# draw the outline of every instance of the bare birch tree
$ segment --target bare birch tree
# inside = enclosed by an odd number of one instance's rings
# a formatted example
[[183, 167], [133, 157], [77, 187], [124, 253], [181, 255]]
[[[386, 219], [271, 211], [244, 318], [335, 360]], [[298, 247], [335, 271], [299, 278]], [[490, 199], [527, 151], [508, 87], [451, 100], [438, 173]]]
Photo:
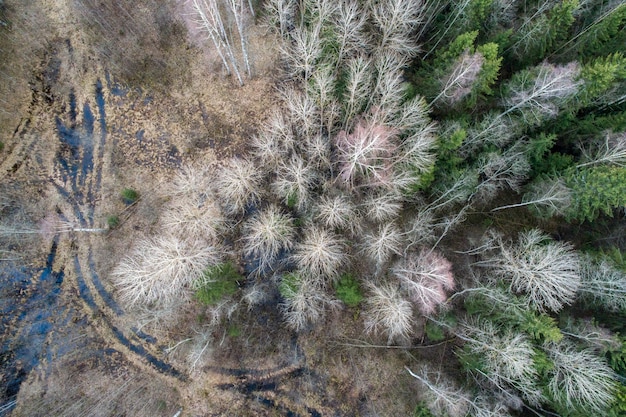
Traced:
[[240, 85], [244, 84], [243, 79], [238, 68], [238, 64], [225, 26], [222, 17], [217, 0], [192, 0], [192, 6], [195, 13], [197, 23], [201, 31], [205, 32], [212, 41], [221, 60], [228, 74], [234, 73]]
[[366, 298], [366, 307], [364, 312], [365, 320], [365, 328], [367, 333], [380, 333], [387, 336], [387, 343], [391, 344], [395, 342], [406, 342], [413, 333], [415, 324], [413, 316], [413, 312], [412, 303], [403, 297], [398, 285], [390, 283], [386, 283], [378, 285], [369, 284], [368, 289], [369, 294]]
[[571, 190], [565, 183], [562, 178], [547, 178], [531, 184], [530, 189], [524, 194], [522, 203], [500, 206], [490, 211], [497, 211], [510, 208], [528, 206], [532, 206], [541, 216], [550, 217], [558, 215], [564, 215], [571, 203]]
[[361, 119], [355, 126], [351, 133], [344, 131], [340, 132], [335, 138], [338, 154], [338, 178], [342, 183], [353, 187], [361, 183], [374, 185], [383, 184], [391, 184], [393, 175], [394, 154], [397, 147], [394, 140], [397, 133], [396, 129]]
[[236, 158], [231, 158], [220, 170], [218, 175], [213, 185], [217, 194], [221, 197], [224, 210], [229, 214], [234, 214], [243, 213], [247, 205], [254, 203], [259, 199], [261, 191], [261, 174], [256, 167], [253, 162], [244, 159]]
[[290, 160], [282, 162], [278, 169], [277, 176], [271, 185], [273, 192], [288, 206], [296, 208], [299, 212], [303, 212], [309, 205], [313, 196], [312, 191], [318, 180], [318, 175], [314, 168], [306, 161], [302, 158], [294, 155]]
[[390, 260], [393, 255], [401, 255], [405, 245], [404, 238], [400, 229], [394, 224], [389, 222], [382, 225], [376, 230], [365, 234], [361, 247], [361, 252], [374, 263], [377, 273], [381, 271], [383, 266]]
[[360, 55], [349, 60], [347, 66], [347, 74], [346, 89], [343, 102], [344, 106], [343, 124], [344, 128], [350, 128], [354, 117], [364, 111], [366, 106], [372, 85], [373, 80], [371, 64], [369, 60]]
[[[429, 409], [438, 415], [446, 415], [452, 417], [465, 417], [468, 413], [472, 404], [471, 394], [465, 391], [447, 379], [439, 372], [433, 372], [423, 368], [416, 372], [411, 371], [408, 367], [404, 367], [411, 376], [416, 379], [427, 388], [427, 392]], [[435, 377], [430, 376], [435, 373]]]
[[453, 105], [459, 102], [471, 92], [475, 82], [482, 68], [484, 57], [479, 52], [471, 54], [467, 51], [464, 51], [454, 64], [449, 74], [441, 80], [441, 92], [431, 101], [431, 105], [437, 105], [439, 100], [448, 105]]
[[436, 252], [423, 250], [418, 253], [412, 253], [399, 260], [390, 270], [394, 277], [398, 279], [401, 285], [409, 295], [410, 299], [417, 304], [420, 311], [425, 315], [433, 314], [438, 306], [444, 302], [447, 298], [446, 290], [452, 290], [455, 286], [454, 277], [452, 273], [452, 264], [440, 254]]
[[115, 285], [119, 290], [121, 299], [130, 305], [157, 303], [166, 305], [174, 303], [183, 298], [193, 282], [201, 277], [205, 268], [209, 265], [219, 263], [224, 251], [192, 237], [181, 239], [171, 235], [165, 235], [155, 238], [142, 240], [135, 246], [130, 255], [124, 258], [115, 269], [112, 274]]
[[295, 27], [296, 5], [296, 0], [268, 0], [265, 4], [267, 24], [266, 25], [271, 28], [278, 28], [278, 32], [282, 38], [286, 38], [291, 30]]
[[279, 208], [275, 206], [269, 206], [256, 214], [246, 221], [243, 227], [244, 255], [250, 259], [258, 261], [258, 265], [257, 272], [262, 273], [273, 266], [282, 251], [287, 251], [293, 248], [295, 241], [295, 228], [291, 217], [281, 212]]
[[383, 2], [370, 2], [372, 20], [377, 24], [380, 34], [376, 41], [377, 47], [380, 52], [390, 52], [401, 56], [412, 57], [416, 55], [420, 49], [416, 42], [417, 41], [416, 32], [422, 20], [422, 14], [424, 7], [423, 1], [417, 0], [392, 0]]
[[333, 197], [323, 195], [313, 211], [316, 213], [316, 220], [325, 227], [331, 230], [337, 229], [342, 230], [356, 230], [357, 224], [357, 217], [356, 208], [350, 198], [345, 195], [341, 194]]
[[320, 321], [324, 316], [327, 310], [337, 306], [336, 301], [330, 299], [319, 287], [310, 284], [307, 280], [292, 274], [286, 277], [291, 282], [287, 285], [281, 285], [281, 293], [283, 296], [284, 302], [281, 307], [286, 324], [291, 328], [297, 331], [303, 330], [306, 326], [314, 324]]
[[[242, 0], [226, 0], [226, 2], [229, 7], [233, 17], [234, 17], [235, 23], [240, 40], [241, 53], [245, 69], [248, 77], [252, 77], [252, 69], [248, 52], [246, 20], [246, 3]], [[253, 13], [251, 6], [249, 12]]]
[[327, 287], [330, 281], [335, 280], [341, 272], [342, 268], [346, 266], [349, 259], [345, 249], [347, 249], [345, 240], [336, 234], [317, 226], [312, 226], [304, 231], [304, 239], [295, 246], [295, 251], [292, 257], [299, 270], [306, 274], [306, 277], [320, 287]]
[[588, 147], [581, 146], [583, 163], [577, 165], [578, 168], [601, 164], [613, 165], [622, 166], [620, 167], [626, 166], [626, 133], [614, 134], [607, 133], [602, 142], [594, 142]]
[[486, 260], [477, 264], [490, 267], [497, 274], [510, 282], [510, 290], [515, 293], [520, 292], [527, 294], [530, 305], [540, 311], [547, 310], [557, 312], [567, 305], [574, 301], [576, 293], [579, 289], [581, 280], [579, 256], [569, 244], [554, 241], [537, 229], [520, 233], [517, 243], [513, 244], [498, 241], [499, 251]]
[[544, 63], [533, 69], [520, 72], [508, 85], [510, 92], [504, 103], [507, 109], [502, 115], [503, 116], [515, 111], [521, 112], [526, 122], [532, 124], [547, 118], [556, 116], [560, 108], [577, 93], [582, 83], [579, 79], [580, 67], [578, 63], [572, 62], [568, 64], [559, 66], [548, 63]]
[[533, 358], [536, 354], [533, 346], [524, 334], [511, 331], [503, 333], [491, 322], [484, 320], [471, 320], [463, 322], [457, 335], [466, 342], [463, 350], [479, 359], [481, 364], [478, 368], [472, 371], [477, 374], [478, 380], [483, 380], [489, 385], [504, 393], [513, 388], [521, 393], [526, 401], [535, 406], [539, 405], [545, 400], [539, 384], [539, 375], [534, 365]]
[[547, 389], [551, 396], [564, 410], [577, 410], [588, 415], [605, 415], [607, 409], [614, 400], [613, 394], [616, 387], [615, 374], [602, 358], [587, 350], [578, 350], [570, 343], [563, 342], [558, 344], [551, 344], [547, 346], [548, 357], [555, 363]]
[[337, 67], [347, 58], [369, 50], [370, 44], [370, 40], [365, 34], [365, 27], [367, 20], [367, 15], [356, 0], [350, 0], [343, 2], [339, 2], [339, 6], [334, 21], [334, 26], [335, 32], [339, 46], [337, 63]]
[[626, 308], [626, 274], [615, 266], [612, 262], [607, 259], [594, 260], [590, 255], [586, 255], [581, 260], [581, 284], [579, 288], [580, 295], [584, 300], [593, 304], [597, 304], [610, 311], [621, 311]]

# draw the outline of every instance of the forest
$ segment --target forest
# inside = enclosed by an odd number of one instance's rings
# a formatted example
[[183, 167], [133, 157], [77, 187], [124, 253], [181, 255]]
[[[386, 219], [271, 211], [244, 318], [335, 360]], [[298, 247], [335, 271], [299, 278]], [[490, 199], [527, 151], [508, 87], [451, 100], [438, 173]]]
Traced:
[[[626, 1], [620, 0], [256, 0], [121, 1], [65, 0], [56, 4], [0, 1], [0, 74], [3, 78], [0, 147], [0, 262], [2, 322], [0, 415], [251, 415], [474, 417], [537, 416], [626, 416], [626, 47]], [[81, 375], [93, 375], [107, 394], [97, 399], [85, 378], [70, 395], [51, 388]], [[55, 307], [65, 319], [41, 321], [41, 311]], [[66, 347], [55, 334], [73, 335]]]

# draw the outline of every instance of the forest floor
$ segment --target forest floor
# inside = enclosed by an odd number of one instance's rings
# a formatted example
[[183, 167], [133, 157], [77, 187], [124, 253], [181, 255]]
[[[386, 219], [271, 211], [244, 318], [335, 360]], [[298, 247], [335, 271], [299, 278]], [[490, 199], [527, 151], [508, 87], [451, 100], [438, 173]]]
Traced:
[[[340, 310], [331, 315], [323, 326], [296, 335], [284, 329], [274, 305], [252, 315], [241, 312], [234, 322], [236, 329], [210, 335], [215, 341], [197, 367], [189, 368], [183, 354], [170, 348], [202, 328], [201, 307], [191, 305], [172, 331], [145, 332], [118, 302], [108, 274], [137, 238], [155, 233], [160, 206], [168, 199], [162, 191], [177, 170], [187, 163], [208, 163], [245, 152], [247, 142], [276, 103], [277, 55], [275, 39], [259, 30], [250, 39], [254, 51], [256, 76], [241, 88], [222, 74], [213, 57], [187, 39], [185, 30], [172, 30], [163, 35], [160, 25], [182, 25], [170, 16], [177, 9], [148, 0], [132, 3], [132, 24], [139, 33], [142, 55], [116, 55], [113, 48], [121, 49], [135, 41], [131, 26], [110, 20], [115, 7], [68, 0], [4, 1], [3, 19], [9, 22], [0, 39], [3, 53], [0, 124], [0, 182], [6, 218], [26, 229], [51, 216], [71, 223], [76, 228], [106, 228], [107, 216], [118, 215], [122, 224], [112, 231], [31, 234], [5, 239], [10, 259], [0, 262], [0, 307], [3, 315], [0, 330], [0, 415], [172, 416], [182, 409], [182, 416], [234, 415], [408, 415], [417, 402], [417, 390], [402, 365], [418, 353], [435, 361], [449, 346], [410, 351], [369, 346], [360, 340], [362, 323], [356, 310]], [[119, 196], [123, 188], [134, 188], [142, 196], [136, 204], [127, 207]], [[108, 24], [128, 33], [123, 39], [106, 39], [107, 31], [95, 29], [94, 17], [103, 29]]]

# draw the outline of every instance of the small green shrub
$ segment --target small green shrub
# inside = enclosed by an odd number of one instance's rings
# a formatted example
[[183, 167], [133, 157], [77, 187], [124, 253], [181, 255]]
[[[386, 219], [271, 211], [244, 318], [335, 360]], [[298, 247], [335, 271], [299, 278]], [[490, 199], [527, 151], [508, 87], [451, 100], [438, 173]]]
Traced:
[[118, 227], [120, 223], [120, 221], [119, 216], [115, 215], [111, 215], [107, 217], [107, 224], [109, 229], [114, 229]]
[[426, 406], [424, 402], [419, 402], [413, 412], [413, 417], [434, 417], [432, 413], [430, 411]]
[[229, 337], [235, 338], [241, 335], [241, 328], [235, 325], [232, 325], [227, 328], [227, 333]]
[[286, 204], [288, 208], [293, 209], [297, 206], [298, 201], [298, 197], [296, 193], [291, 193], [287, 196], [286, 200]]
[[124, 203], [128, 205], [135, 203], [139, 198], [139, 196], [140, 196], [138, 192], [131, 188], [124, 188], [121, 193], [121, 197]]
[[197, 289], [195, 295], [197, 300], [206, 305], [214, 305], [224, 297], [234, 294], [238, 288], [238, 282], [242, 277], [231, 263], [229, 262], [208, 267], [204, 272], [203, 277], [196, 285]]
[[363, 298], [359, 284], [357, 280], [350, 274], [344, 274], [341, 278], [337, 283], [335, 288], [337, 297], [343, 302], [350, 307], [356, 307], [361, 302]]
[[615, 394], [615, 399], [611, 407], [608, 411], [607, 417], [622, 417], [626, 415], [626, 385], [620, 384], [617, 388]]
[[445, 330], [438, 324], [429, 320], [425, 323], [424, 331], [428, 339], [433, 342], [439, 342], [445, 339]]
[[1, 152], [4, 148], [4, 143], [0, 141], [0, 150]]
[[294, 272], [283, 275], [279, 287], [279, 291], [282, 297], [286, 299], [290, 299], [299, 291], [301, 278], [299, 274]]

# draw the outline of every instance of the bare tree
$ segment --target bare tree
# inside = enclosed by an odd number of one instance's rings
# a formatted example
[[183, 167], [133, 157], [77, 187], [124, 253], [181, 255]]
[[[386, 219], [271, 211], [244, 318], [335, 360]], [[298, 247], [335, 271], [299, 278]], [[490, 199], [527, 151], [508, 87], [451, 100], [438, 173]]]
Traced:
[[245, 209], [247, 205], [254, 203], [260, 199], [262, 176], [254, 163], [245, 159], [235, 158], [231, 158], [220, 170], [215, 181], [214, 185], [216, 192], [221, 198], [224, 209], [227, 214], [235, 214], [242, 213]]
[[394, 220], [399, 215], [403, 208], [403, 201], [402, 197], [399, 193], [389, 192], [377, 192], [375, 193], [369, 193], [362, 202], [359, 208], [369, 220], [378, 223]]
[[477, 375], [477, 380], [485, 382], [501, 392], [506, 393], [512, 388], [520, 392], [526, 401], [535, 406], [539, 405], [545, 400], [539, 384], [539, 375], [534, 365], [533, 359], [536, 354], [534, 347], [523, 333], [509, 331], [504, 333], [491, 322], [484, 320], [469, 320], [463, 322], [457, 335], [466, 342], [464, 346], [465, 352], [475, 356], [480, 362], [480, 366], [471, 371]]
[[217, 0], [192, 0], [191, 3], [196, 17], [196, 21], [201, 30], [207, 34], [213, 43], [220, 58], [228, 74], [232, 71], [235, 75], [240, 85], [244, 83], [238, 68], [237, 61], [235, 56], [222, 18]]
[[618, 334], [614, 334], [611, 330], [601, 327], [595, 322], [595, 318], [578, 318], [568, 317], [564, 320], [561, 320], [560, 327], [563, 334], [571, 339], [579, 342], [583, 342], [585, 346], [599, 356], [603, 356], [609, 351], [620, 351], [622, 343]]
[[376, 73], [373, 90], [370, 94], [369, 106], [372, 110], [375, 106], [378, 111], [370, 111], [368, 115], [371, 119], [373, 123], [388, 124], [395, 118], [400, 109], [400, 104], [404, 94], [404, 88], [403, 84], [404, 80], [403, 74], [404, 68], [408, 65], [408, 61], [404, 55], [400, 56], [389, 53], [384, 53], [375, 57], [374, 64], [374, 69]]
[[166, 232], [173, 234], [183, 239], [191, 236], [196, 239], [205, 239], [208, 243], [215, 239], [225, 224], [226, 220], [217, 202], [217, 196], [211, 191], [211, 183], [215, 177], [211, 170], [214, 166], [187, 165], [182, 168], [167, 186], [167, 192], [172, 198], [166, 205], [160, 218], [160, 222]]
[[347, 66], [347, 71], [346, 90], [343, 100], [344, 106], [343, 125], [345, 129], [352, 127], [352, 121], [354, 117], [364, 111], [371, 91], [373, 80], [371, 64], [369, 60], [360, 55], [349, 60]]
[[208, 355], [212, 352], [214, 339], [213, 335], [215, 329], [211, 326], [205, 326], [199, 331], [195, 329], [195, 335], [191, 338], [186, 358], [186, 363], [190, 372], [196, 371], [197, 367], [203, 363], [202, 361], [207, 359]]
[[99, 233], [106, 232], [107, 228], [97, 228], [85, 227], [78, 222], [72, 221], [56, 214], [49, 214], [39, 223], [39, 227], [36, 229], [19, 229], [4, 228], [0, 226], [0, 236], [8, 234], [29, 234], [34, 232], [49, 238], [59, 233], [69, 233], [73, 232], [86, 233]]
[[276, 110], [271, 113], [267, 120], [263, 123], [263, 127], [259, 133], [252, 138], [251, 144], [255, 156], [261, 160], [261, 166], [268, 171], [275, 171], [281, 161], [293, 151], [295, 146], [294, 127], [291, 122], [286, 119], [282, 111]]
[[119, 290], [121, 299], [130, 305], [156, 303], [169, 304], [183, 298], [185, 293], [193, 282], [201, 278], [204, 270], [208, 265], [219, 263], [224, 251], [214, 246], [210, 246], [200, 240], [189, 237], [183, 239], [170, 235], [165, 235], [159, 237], [143, 240], [136, 244], [130, 255], [124, 258], [116, 267], [112, 275], [116, 286]]
[[394, 128], [373, 123], [367, 120], [361, 119], [356, 125], [351, 133], [344, 131], [340, 132], [335, 138], [335, 144], [337, 148], [339, 170], [338, 179], [345, 185], [353, 187], [362, 182], [369, 185], [389, 185], [393, 183], [393, 157], [397, 147], [394, 140], [397, 132]]
[[452, 273], [452, 264], [440, 254], [436, 252], [423, 250], [417, 253], [412, 253], [399, 260], [390, 270], [394, 277], [398, 279], [401, 285], [407, 292], [411, 300], [416, 303], [421, 312], [426, 315], [433, 314], [438, 306], [447, 300], [446, 290], [452, 290], [455, 286], [454, 277]]
[[[444, 415], [452, 417], [465, 417], [468, 413], [472, 404], [471, 394], [465, 391], [450, 381], [444, 378], [441, 372], [433, 372], [423, 368], [417, 372], [413, 372], [408, 367], [404, 367], [411, 376], [416, 379], [427, 388], [426, 392], [428, 397], [429, 409], [437, 415]], [[434, 378], [428, 374], [436, 374]]]
[[292, 76], [309, 80], [316, 67], [316, 64], [322, 52], [322, 43], [320, 39], [319, 25], [309, 30], [302, 29], [291, 32], [292, 42], [286, 47], [281, 48], [282, 54], [291, 70]]
[[[312, 76], [311, 82], [307, 84], [306, 92], [316, 103], [319, 115], [319, 121], [318, 125], [326, 127], [326, 132], [333, 132], [335, 125], [339, 118], [339, 106], [334, 97], [336, 86], [336, 79], [333, 68], [328, 65], [324, 65], [314, 72]], [[313, 111], [313, 116], [317, 113]]]
[[429, 107], [424, 98], [420, 96], [417, 96], [412, 99], [404, 103], [399, 110], [396, 116], [390, 123], [395, 127], [399, 129], [402, 133], [410, 135], [415, 134], [424, 130], [432, 133], [435, 127], [429, 116]]
[[303, 240], [297, 244], [293, 259], [300, 271], [304, 273], [320, 286], [323, 287], [327, 285], [327, 279], [335, 280], [341, 272], [342, 267], [346, 266], [348, 262], [348, 256], [346, 252], [346, 242], [339, 236], [320, 227], [313, 226], [305, 230]]
[[257, 271], [261, 273], [273, 265], [282, 251], [287, 251], [293, 248], [295, 239], [295, 228], [291, 217], [281, 212], [279, 208], [275, 206], [269, 206], [253, 216], [244, 223], [243, 229], [244, 255], [259, 262]]
[[431, 101], [431, 105], [437, 105], [439, 100], [448, 105], [454, 105], [458, 103], [471, 92], [475, 82], [482, 68], [484, 57], [479, 53], [470, 54], [468, 51], [464, 51], [454, 64], [449, 74], [441, 80], [441, 92]]
[[353, 0], [343, 2], [339, 2], [338, 12], [335, 14], [334, 25], [335, 32], [339, 45], [337, 67], [347, 58], [368, 50], [370, 46], [370, 41], [365, 33], [365, 25], [367, 21], [367, 13], [360, 7], [358, 2]]
[[490, 211], [496, 211], [511, 208], [527, 206], [531, 206], [543, 216], [548, 217], [559, 215], [564, 215], [566, 210], [570, 207], [571, 201], [571, 195], [572, 191], [566, 185], [562, 178], [546, 178], [532, 184], [528, 192], [525, 194], [521, 203], [501, 206]]
[[305, 139], [305, 148], [304, 152], [310, 164], [319, 171], [327, 171], [331, 164], [331, 144], [328, 135], [320, 133], [308, 136]]
[[310, 203], [312, 196], [312, 191], [318, 180], [318, 175], [314, 168], [299, 156], [294, 155], [289, 161], [283, 161], [278, 168], [277, 176], [271, 185], [275, 194], [281, 198], [286, 205], [294, 207], [300, 212], [303, 212]]
[[170, 201], [164, 210], [160, 220], [164, 231], [180, 237], [184, 239], [190, 237], [197, 239], [203, 239], [209, 242], [215, 239], [225, 224], [225, 219], [219, 207], [214, 200], [198, 202], [190, 199], [177, 198]]
[[413, 316], [413, 310], [411, 302], [403, 298], [399, 286], [391, 283], [386, 283], [379, 285], [369, 284], [368, 289], [369, 294], [366, 298], [366, 307], [364, 311], [365, 321], [365, 328], [368, 333], [380, 333], [386, 335], [388, 339], [388, 345], [397, 342], [405, 342], [413, 334], [415, 322]]
[[[463, 154], [470, 154], [472, 150], [489, 143], [501, 147], [509, 144], [514, 139], [519, 126], [535, 125], [547, 119], [555, 117], [563, 106], [575, 96], [582, 84], [580, 80], [580, 65], [575, 62], [559, 66], [544, 62], [536, 67], [518, 72], [507, 85], [508, 93], [503, 102], [506, 110], [500, 113], [490, 113], [476, 128], [468, 130], [468, 136], [459, 152]], [[515, 112], [521, 115], [521, 123], [515, 119], [507, 116]]]
[[607, 259], [594, 260], [590, 255], [586, 255], [581, 260], [581, 284], [578, 290], [583, 300], [599, 305], [610, 311], [621, 311], [626, 309], [626, 274], [615, 266], [612, 262]]
[[552, 360], [554, 367], [551, 372], [551, 377], [547, 388], [550, 395], [564, 410], [577, 410], [588, 415], [603, 415], [614, 400], [613, 394], [616, 387], [615, 374], [602, 358], [587, 350], [579, 351], [570, 343], [563, 342], [558, 344], [551, 344], [547, 346], [548, 357]]
[[594, 143], [588, 148], [582, 147], [582, 160], [587, 161], [577, 165], [578, 168], [601, 164], [616, 165], [621, 167], [626, 166], [626, 133], [614, 134], [606, 133], [604, 140], [600, 143]]
[[481, 155], [477, 163], [477, 167], [479, 171], [479, 175], [486, 178], [478, 184], [473, 196], [478, 201], [484, 203], [488, 202], [495, 197], [498, 192], [506, 188], [519, 191], [521, 184], [526, 179], [531, 168], [527, 158], [526, 152], [522, 142], [518, 142], [513, 146], [501, 152], [491, 152]]
[[371, 233], [365, 233], [361, 245], [361, 250], [369, 259], [373, 261], [376, 268], [377, 273], [381, 271], [383, 266], [389, 261], [394, 254], [401, 255], [405, 245], [403, 234], [397, 226], [392, 221], [382, 225], [375, 231]]
[[303, 330], [307, 326], [319, 322], [324, 316], [328, 309], [336, 307], [336, 301], [331, 300], [319, 287], [313, 285], [305, 279], [300, 279], [288, 286], [288, 288], [281, 290], [284, 298], [284, 302], [282, 306], [282, 311], [287, 325], [297, 331]]
[[267, 20], [266, 25], [272, 28], [278, 28], [278, 33], [284, 38], [286, 38], [290, 30], [295, 27], [296, 4], [296, 0], [269, 0], [265, 3], [266, 17]]
[[413, 57], [419, 52], [419, 47], [416, 42], [416, 32], [418, 27], [422, 20], [423, 1], [415, 0], [393, 0], [382, 2], [370, 2], [372, 20], [377, 24], [380, 31], [379, 37], [375, 41], [379, 50], [383, 52], [391, 52], [402, 56]]
[[497, 274], [510, 282], [510, 288], [512, 292], [525, 292], [528, 296], [529, 304], [540, 311], [550, 310], [556, 312], [573, 301], [580, 286], [580, 263], [578, 255], [569, 244], [554, 241], [537, 229], [520, 233], [517, 244], [507, 244], [498, 240], [499, 249], [497, 253], [485, 261], [479, 262], [478, 265], [488, 266]]
[[[240, 40], [241, 52], [242, 58], [244, 63], [244, 67], [249, 77], [252, 77], [252, 69], [248, 52], [246, 18], [246, 5], [243, 0], [226, 0], [226, 4], [230, 9], [231, 13], [234, 18]], [[254, 13], [252, 8], [248, 2], [248, 4], [250, 13]]]
[[335, 229], [344, 230], [350, 230], [354, 231], [357, 227], [356, 208], [348, 196], [341, 194], [333, 197], [327, 196], [322, 196], [315, 209], [316, 215], [316, 220], [325, 227], [331, 230]]
[[582, 84], [579, 79], [580, 69], [579, 63], [574, 62], [560, 66], [544, 63], [532, 70], [522, 71], [519, 76], [509, 83], [510, 92], [504, 103], [508, 108], [501, 116], [506, 115], [514, 111], [521, 111], [527, 123], [534, 123], [548, 117], [556, 116], [561, 106], [576, 94]]
[[319, 109], [310, 95], [295, 88], [287, 88], [281, 91], [281, 95], [286, 109], [287, 109], [290, 122], [302, 139], [319, 132], [321, 125], [320, 114]]

